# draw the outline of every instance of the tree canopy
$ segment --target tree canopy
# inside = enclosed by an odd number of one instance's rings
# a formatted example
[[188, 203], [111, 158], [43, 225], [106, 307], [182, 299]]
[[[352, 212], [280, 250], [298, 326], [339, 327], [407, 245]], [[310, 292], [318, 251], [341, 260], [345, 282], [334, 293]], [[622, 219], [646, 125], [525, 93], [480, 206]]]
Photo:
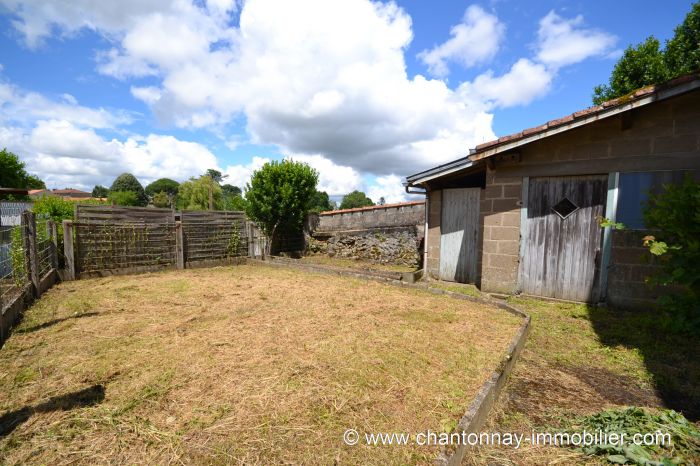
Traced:
[[9, 151], [5, 148], [0, 151], [0, 187], [4, 187], [26, 189], [46, 189], [44, 182], [34, 175], [28, 174], [25, 168], [25, 163], [21, 161], [17, 155]]
[[177, 181], [167, 178], [161, 178], [146, 186], [145, 191], [148, 196], [153, 196], [160, 192], [163, 192], [169, 195], [175, 195], [178, 193], [178, 189], [180, 185]]
[[324, 191], [320, 191], [316, 190], [312, 197], [310, 204], [309, 211], [310, 212], [318, 213], [332, 210], [336, 207], [334, 205], [330, 200], [329, 195]]
[[210, 206], [210, 192], [214, 210], [221, 210], [223, 206], [222, 188], [213, 178], [207, 175], [203, 175], [197, 178], [193, 178], [181, 184], [178, 191], [178, 204], [181, 209], [192, 210], [208, 210]]
[[92, 197], [95, 198], [104, 198], [108, 197], [109, 193], [109, 189], [103, 186], [99, 185], [95, 185], [95, 186], [92, 191]]
[[143, 206], [140, 202], [137, 193], [133, 191], [122, 191], [110, 190], [108, 197], [108, 199], [112, 204], [122, 206]]
[[682, 24], [676, 28], [673, 38], [666, 42], [666, 47], [662, 49], [660, 41], [652, 36], [636, 46], [629, 46], [614, 67], [608, 83], [594, 87], [593, 102], [597, 105], [605, 101], [626, 95], [644, 86], [660, 83], [665, 81], [700, 69], [700, 2], [696, 2]]
[[[115, 179], [110, 188], [110, 200], [120, 205], [124, 205], [147, 206], [148, 200], [144, 188], [134, 175], [127, 173], [123, 173]], [[122, 193], [125, 192], [133, 192], [135, 196], [135, 202], [129, 195], [116, 194], [113, 196], [114, 193]], [[128, 203], [119, 203], [121, 202], [130, 202]]]
[[318, 182], [318, 172], [305, 163], [289, 160], [267, 162], [262, 168], [254, 172], [246, 187], [247, 213], [249, 217], [253, 219], [270, 239], [268, 246], [268, 251], [280, 232], [292, 232], [301, 230]]
[[364, 194], [366, 193], [356, 190], [344, 196], [339, 208], [342, 209], [347, 209], [364, 207], [373, 206], [375, 205], [373, 201]]
[[224, 179], [228, 178], [228, 175], [224, 175], [219, 171], [215, 169], [208, 169], [205, 175], [209, 177], [217, 183], [221, 183]]

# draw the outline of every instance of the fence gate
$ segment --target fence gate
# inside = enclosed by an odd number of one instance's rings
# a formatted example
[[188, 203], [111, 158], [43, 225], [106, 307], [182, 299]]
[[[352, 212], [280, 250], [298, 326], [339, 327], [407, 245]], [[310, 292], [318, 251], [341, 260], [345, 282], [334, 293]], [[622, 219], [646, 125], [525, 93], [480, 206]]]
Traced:
[[530, 178], [527, 199], [527, 214], [520, 265], [520, 280], [522, 291], [527, 294], [580, 301], [592, 301], [598, 298], [598, 281], [602, 231], [596, 218], [604, 216], [604, 204], [606, 200], [607, 175], [575, 176]]
[[464, 283], [475, 283], [477, 275], [480, 188], [464, 188], [460, 189], [443, 189], [442, 196], [441, 234], [439, 279]]

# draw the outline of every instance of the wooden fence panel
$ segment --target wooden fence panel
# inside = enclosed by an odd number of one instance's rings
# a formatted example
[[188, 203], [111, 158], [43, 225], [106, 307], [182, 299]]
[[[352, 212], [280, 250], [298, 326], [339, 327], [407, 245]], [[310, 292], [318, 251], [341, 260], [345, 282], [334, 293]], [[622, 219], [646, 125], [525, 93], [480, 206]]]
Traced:
[[248, 235], [245, 227], [246, 219], [244, 212], [228, 211], [182, 211], [180, 215], [183, 236], [184, 262], [190, 264], [198, 262], [226, 260], [235, 257], [246, 256], [248, 252]]
[[112, 274], [119, 270], [123, 272], [133, 269], [141, 271], [172, 267], [176, 265], [176, 250], [175, 223], [86, 223], [74, 222], [75, 238], [74, 250], [76, 275], [80, 277]]
[[158, 224], [175, 222], [175, 213], [172, 209], [154, 208], [133, 207], [115, 206], [93, 205], [82, 205], [80, 204], [76, 206], [76, 222], [85, 224], [88, 223], [153, 223]]

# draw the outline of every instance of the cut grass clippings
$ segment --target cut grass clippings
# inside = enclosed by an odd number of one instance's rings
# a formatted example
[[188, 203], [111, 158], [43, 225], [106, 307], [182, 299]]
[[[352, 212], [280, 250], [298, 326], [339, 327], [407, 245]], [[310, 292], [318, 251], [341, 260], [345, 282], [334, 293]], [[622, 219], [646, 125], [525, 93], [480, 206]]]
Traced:
[[135, 463], [279, 464], [405, 464], [432, 463], [438, 447], [344, 445], [342, 435], [348, 427], [363, 432], [409, 432], [438, 431], [454, 426], [491, 372], [497, 367], [521, 322], [517, 317], [493, 307], [374, 282], [260, 266], [237, 266], [74, 281], [55, 286], [30, 308], [0, 353], [0, 456], [2, 464]]

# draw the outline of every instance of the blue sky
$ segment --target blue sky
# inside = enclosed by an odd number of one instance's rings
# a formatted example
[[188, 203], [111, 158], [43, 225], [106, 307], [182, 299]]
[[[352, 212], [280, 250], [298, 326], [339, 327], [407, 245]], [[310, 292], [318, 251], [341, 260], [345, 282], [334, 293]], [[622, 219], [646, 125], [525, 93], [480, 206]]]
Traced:
[[406, 199], [400, 182], [405, 176], [466, 154], [475, 144], [573, 112], [590, 104], [593, 85], [606, 82], [616, 59], [627, 45], [636, 44], [652, 34], [664, 42], [689, 11], [691, 1], [645, 2], [634, 1], [528, 2], [497, 0], [482, 3], [408, 0], [389, 3], [350, 0], [334, 4], [326, 0], [301, 0], [296, 2], [213, 0], [125, 0], [121, 2], [74, 1], [70, 2], [0, 0], [0, 144], [15, 152], [52, 187], [91, 187], [95, 184], [109, 184], [117, 174], [130, 170], [145, 184], [162, 176], [183, 180], [214, 166], [229, 174], [232, 182], [241, 185], [267, 160], [288, 157], [309, 163], [321, 173], [321, 188], [336, 196], [358, 188], [391, 201]]

